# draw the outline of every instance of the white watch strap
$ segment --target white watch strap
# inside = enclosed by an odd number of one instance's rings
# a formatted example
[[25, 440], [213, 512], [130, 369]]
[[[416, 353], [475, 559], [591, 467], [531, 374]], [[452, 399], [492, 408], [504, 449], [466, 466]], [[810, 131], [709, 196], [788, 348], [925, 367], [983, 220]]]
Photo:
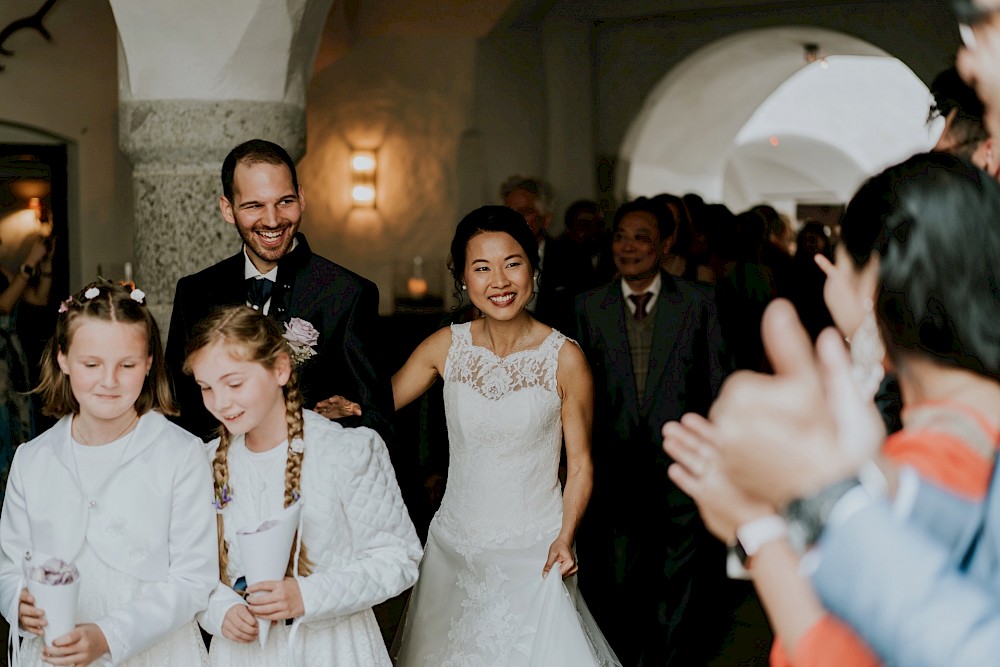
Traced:
[[748, 557], [755, 555], [763, 545], [786, 536], [788, 532], [787, 525], [783, 518], [775, 514], [758, 518], [743, 524], [737, 528], [736, 535], [739, 543]]

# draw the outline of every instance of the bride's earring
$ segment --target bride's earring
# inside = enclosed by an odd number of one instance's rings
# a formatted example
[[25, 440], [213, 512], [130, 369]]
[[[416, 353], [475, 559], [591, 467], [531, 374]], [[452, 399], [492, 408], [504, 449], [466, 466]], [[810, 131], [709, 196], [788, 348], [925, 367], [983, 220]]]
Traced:
[[883, 362], [886, 350], [879, 333], [873, 310], [873, 299], [865, 297], [863, 304], [865, 315], [863, 321], [849, 341], [852, 364], [852, 374], [857, 385], [863, 391], [865, 396], [874, 397], [884, 376], [884, 369]]

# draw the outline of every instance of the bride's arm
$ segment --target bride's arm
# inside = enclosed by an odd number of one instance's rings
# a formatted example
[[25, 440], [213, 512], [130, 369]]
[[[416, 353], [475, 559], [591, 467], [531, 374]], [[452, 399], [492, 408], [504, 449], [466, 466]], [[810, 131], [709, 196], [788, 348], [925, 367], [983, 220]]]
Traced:
[[445, 361], [451, 341], [451, 332], [449, 326], [437, 331], [422, 342], [411, 355], [401, 369], [394, 374], [391, 379], [394, 402], [394, 408], [398, 410], [412, 402], [430, 388], [438, 377], [442, 376]]
[[593, 414], [593, 384], [589, 367], [581, 350], [576, 344], [567, 342], [560, 350], [557, 374], [558, 390], [562, 400], [561, 412], [567, 463], [567, 476], [563, 496], [563, 515], [561, 532], [550, 548], [548, 558], [543, 572], [547, 572], [554, 562], [559, 562], [563, 577], [576, 573], [577, 567], [572, 547], [576, 532], [590, 498], [593, 481], [593, 468], [590, 451]]

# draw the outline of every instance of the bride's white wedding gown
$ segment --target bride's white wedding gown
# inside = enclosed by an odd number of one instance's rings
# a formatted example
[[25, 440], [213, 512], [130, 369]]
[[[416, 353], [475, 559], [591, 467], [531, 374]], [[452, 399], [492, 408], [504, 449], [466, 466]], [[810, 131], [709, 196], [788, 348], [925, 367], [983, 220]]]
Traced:
[[470, 324], [452, 325], [452, 340], [445, 367], [444, 392], [450, 451], [447, 488], [440, 509], [431, 522], [419, 578], [409, 603], [397, 666], [402, 667], [479, 667], [619, 665], [576, 588], [576, 576], [562, 580], [557, 563], [543, 580], [542, 573], [549, 547], [561, 529], [562, 495], [557, 473], [562, 441], [561, 402], [556, 386], [557, 354], [567, 338], [554, 330], [537, 349], [516, 352], [502, 359], [485, 348], [471, 344]]

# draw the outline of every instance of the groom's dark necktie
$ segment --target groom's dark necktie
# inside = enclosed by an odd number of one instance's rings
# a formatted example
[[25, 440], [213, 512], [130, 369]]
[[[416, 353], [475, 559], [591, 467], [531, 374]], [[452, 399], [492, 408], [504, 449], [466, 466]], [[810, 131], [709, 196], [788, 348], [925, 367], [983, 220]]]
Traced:
[[246, 279], [247, 295], [247, 302], [256, 310], [263, 310], [264, 306], [270, 297], [272, 289], [274, 283], [269, 278], [253, 278]]

